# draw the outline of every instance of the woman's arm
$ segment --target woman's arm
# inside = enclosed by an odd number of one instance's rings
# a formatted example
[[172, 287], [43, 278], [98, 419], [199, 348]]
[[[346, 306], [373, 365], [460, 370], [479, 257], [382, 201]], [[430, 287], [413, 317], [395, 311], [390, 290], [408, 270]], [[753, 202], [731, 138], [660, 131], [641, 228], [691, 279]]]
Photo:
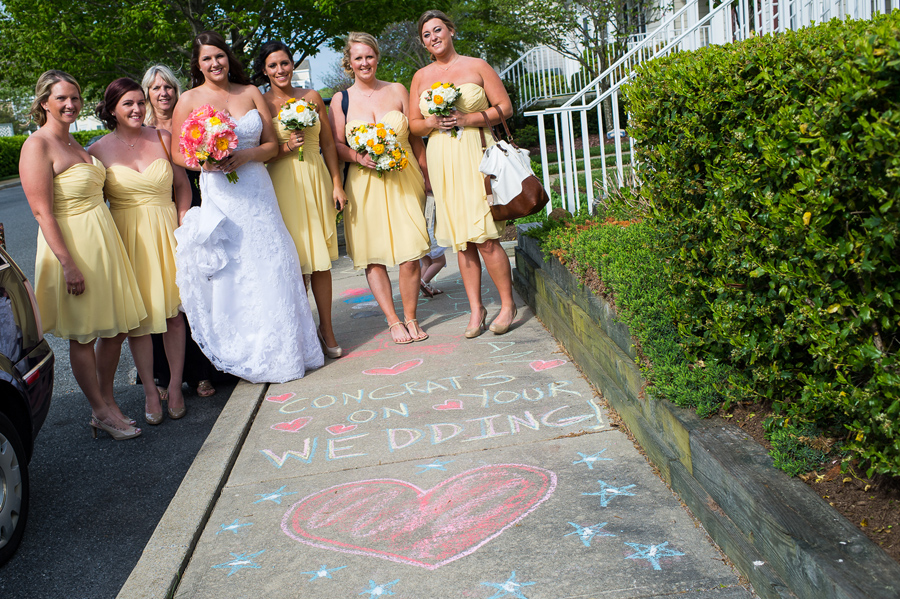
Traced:
[[320, 136], [320, 145], [322, 150], [323, 158], [333, 183], [333, 202], [337, 210], [343, 210], [346, 203], [346, 196], [342, 184], [342, 175], [334, 138], [329, 119], [324, 107], [324, 102], [318, 92], [313, 92], [321, 123]]
[[422, 73], [425, 69], [421, 69], [415, 73], [411, 83], [409, 92], [411, 98], [415, 98], [415, 102], [409, 102], [407, 113], [411, 133], [416, 136], [421, 137], [427, 137], [434, 129], [438, 128], [438, 123], [435, 115], [423, 115], [419, 106], [418, 100], [421, 96], [422, 91], [421, 84], [423, 78]]
[[198, 171], [203, 170], [199, 167], [194, 168], [186, 165], [185, 159], [179, 148], [179, 141], [183, 124], [190, 114], [193, 108], [191, 101], [193, 95], [191, 90], [187, 90], [179, 99], [175, 107], [172, 120], [172, 132], [170, 142], [170, 154], [173, 164], [183, 168]]
[[63, 238], [62, 232], [53, 213], [53, 174], [52, 161], [46, 156], [49, 149], [45, 141], [31, 136], [23, 145], [20, 156], [19, 169], [21, 183], [30, 207], [37, 221], [46, 242], [62, 266], [68, 292], [74, 295], [80, 295], [85, 291], [84, 278], [81, 272], [74, 262]]
[[[513, 111], [511, 100], [499, 76], [488, 63], [480, 59], [472, 59], [477, 61], [477, 71], [482, 77], [484, 83], [483, 87], [491, 107], [498, 107], [502, 110], [504, 118], [510, 119]], [[484, 120], [481, 114], [477, 112], [459, 116], [459, 125], [476, 127], [483, 126]], [[492, 125], [500, 123], [500, 117], [497, 110], [488, 109], [486, 112]]]
[[[411, 132], [409, 137], [409, 141], [414, 157], [420, 168], [424, 178], [424, 183], [426, 191], [431, 190], [427, 167], [425, 147], [421, 137]], [[411, 98], [405, 87], [402, 84], [396, 83], [396, 93], [400, 96], [403, 112], [408, 114], [411, 109]]]
[[344, 90], [333, 97], [331, 104], [332, 108], [329, 112], [332, 128], [332, 133], [336, 148], [338, 157], [345, 162], [350, 162], [358, 164], [368, 168], [374, 168], [375, 164], [374, 160], [366, 154], [361, 154], [349, 147], [344, 136], [344, 132], [346, 127], [346, 118], [339, 106], [344, 94], [349, 94], [349, 90]]

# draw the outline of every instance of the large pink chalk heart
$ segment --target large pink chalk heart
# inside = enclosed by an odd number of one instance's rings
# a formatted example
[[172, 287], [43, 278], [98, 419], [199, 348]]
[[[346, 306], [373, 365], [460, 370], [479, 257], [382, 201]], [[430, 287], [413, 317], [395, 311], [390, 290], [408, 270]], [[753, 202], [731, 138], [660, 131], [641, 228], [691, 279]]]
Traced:
[[362, 371], [364, 375], [395, 375], [403, 373], [422, 364], [425, 361], [422, 359], [414, 359], [398, 363], [390, 367], [378, 367]]
[[301, 417], [292, 421], [279, 423], [271, 426], [270, 428], [274, 430], [290, 432], [297, 432], [307, 425], [312, 419], [312, 417]]
[[288, 400], [294, 398], [295, 394], [291, 392], [275, 396], [270, 396], [266, 397], [267, 401], [278, 403], [283, 403]]
[[289, 537], [308, 545], [347, 553], [370, 556], [433, 570], [472, 553], [524, 518], [552, 495], [557, 481], [555, 473], [538, 467], [515, 464], [486, 465], [460, 474], [426, 491], [408, 482], [391, 479], [366, 480], [338, 485], [310, 495], [293, 505], [283, 518], [282, 529]]
[[565, 360], [558, 359], [553, 361], [536, 360], [529, 363], [529, 366], [536, 372], [554, 368], [562, 365], [568, 362]]

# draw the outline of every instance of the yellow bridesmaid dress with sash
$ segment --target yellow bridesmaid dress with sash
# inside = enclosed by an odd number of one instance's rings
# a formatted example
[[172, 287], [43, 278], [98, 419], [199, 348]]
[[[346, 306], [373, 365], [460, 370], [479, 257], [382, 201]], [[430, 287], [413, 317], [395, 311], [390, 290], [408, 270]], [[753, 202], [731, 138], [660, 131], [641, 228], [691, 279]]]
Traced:
[[140, 336], [152, 333], [164, 333], [167, 329], [166, 320], [177, 315], [180, 302], [176, 279], [174, 230], [177, 226], [177, 212], [172, 198], [173, 182], [173, 170], [169, 160], [161, 158], [152, 163], [142, 172], [119, 164], [107, 168], [104, 190], [110, 205], [110, 210], [134, 272], [147, 313], [140, 326], [130, 332], [130, 336]]
[[[402, 171], [383, 172], [380, 178], [374, 169], [360, 169], [351, 163], [344, 187], [348, 200], [345, 212], [345, 231], [348, 253], [353, 261], [355, 269], [362, 269], [371, 264], [390, 266], [421, 258], [430, 251], [430, 241], [424, 216], [425, 189], [423, 176], [408, 141], [409, 130], [407, 117], [401, 112], [395, 110], [383, 115], [381, 122], [395, 131], [403, 149], [408, 153], [409, 163]], [[364, 123], [358, 119], [346, 123], [345, 134], [349, 140], [353, 128]]]
[[[298, 159], [298, 150], [267, 165], [284, 222], [296, 246], [303, 274], [331, 269], [332, 261], [338, 260], [338, 243], [336, 227], [336, 210], [333, 203], [333, 182], [323, 158], [319, 151], [321, 122], [303, 130], [304, 138], [303, 148], [304, 161]], [[274, 117], [273, 122], [280, 146], [289, 140], [291, 131], [284, 128], [278, 119]]]
[[[454, 138], [444, 131], [434, 130], [429, 134], [426, 153], [429, 176], [435, 199], [435, 237], [438, 245], [451, 248], [455, 251], [465, 250], [469, 242], [478, 243], [499, 238], [506, 223], [493, 221], [487, 201], [484, 185], [484, 177], [478, 170], [483, 154], [479, 127], [466, 127]], [[455, 104], [456, 109], [462, 113], [480, 112], [489, 108], [489, 103], [483, 88], [473, 82], [459, 85], [460, 95]], [[424, 116], [428, 113], [424, 90], [420, 98], [420, 108]], [[492, 136], [486, 131], [487, 147], [494, 145]]]
[[39, 230], [36, 252], [35, 289], [44, 331], [61, 338], [88, 344], [99, 337], [109, 338], [136, 328], [147, 315], [133, 270], [102, 193], [106, 172], [102, 163], [95, 156], [90, 163], [76, 163], [53, 179], [53, 212], [70, 255], [84, 277], [85, 292], [77, 296], [68, 294], [62, 267]]

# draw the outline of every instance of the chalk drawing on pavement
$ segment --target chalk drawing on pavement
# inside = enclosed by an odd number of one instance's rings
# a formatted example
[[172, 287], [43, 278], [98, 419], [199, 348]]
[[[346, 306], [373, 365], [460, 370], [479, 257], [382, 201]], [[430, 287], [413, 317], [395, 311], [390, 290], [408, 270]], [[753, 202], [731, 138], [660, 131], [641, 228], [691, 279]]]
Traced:
[[534, 582], [516, 582], [516, 573], [514, 570], [510, 577], [504, 582], [500, 583], [482, 582], [482, 585], [499, 589], [487, 599], [500, 599], [506, 597], [513, 597], [517, 599], [528, 599], [523, 593], [521, 588], [537, 584]]
[[463, 403], [458, 400], [448, 400], [441, 404], [433, 405], [432, 408], [436, 410], [459, 410], [463, 409]]
[[584, 527], [573, 522], [568, 523], [577, 530], [567, 533], [565, 536], [577, 535], [584, 545], [586, 547], [590, 547], [592, 539], [596, 536], [607, 537], [613, 537], [617, 536], [602, 529], [607, 525], [607, 521], [590, 526]]
[[686, 554], [667, 547], [668, 541], [657, 545], [653, 544], [646, 545], [626, 542], [625, 544], [631, 547], [636, 551], [633, 554], [626, 556], [626, 559], [647, 560], [654, 570], [661, 570], [660, 559], [672, 557], [682, 556]]
[[441, 461], [436, 459], [432, 463], [428, 464], [420, 464], [415, 466], [415, 467], [423, 469], [415, 474], [422, 474], [422, 473], [434, 470], [446, 471], [446, 467], [445, 469], [444, 466], [454, 461], [454, 460]]
[[407, 481], [392, 479], [364, 480], [336, 485], [304, 497], [287, 511], [282, 521], [282, 530], [287, 536], [307, 545], [347, 553], [374, 557], [433, 570], [473, 553], [533, 512], [554, 493], [557, 482], [556, 474], [543, 468], [518, 464], [497, 464], [472, 469], [449, 478], [427, 491]]
[[601, 487], [600, 491], [592, 493], [582, 493], [582, 495], [591, 495], [600, 496], [601, 503], [601, 507], [607, 507], [608, 504], [613, 498], [621, 496], [635, 496], [627, 490], [637, 486], [633, 484], [621, 487], [613, 487], [601, 480], [597, 480]]
[[312, 417], [301, 417], [288, 422], [283, 422], [275, 424], [270, 427], [273, 430], [294, 433], [298, 432], [312, 420]]
[[350, 432], [356, 429], [358, 425], [354, 424], [347, 425], [341, 424], [337, 424], [326, 427], [326, 431], [335, 436]]
[[369, 369], [363, 371], [363, 374], [370, 375], [381, 375], [394, 376], [403, 373], [424, 363], [423, 359], [419, 358], [401, 362], [389, 367], [377, 367]]
[[310, 575], [309, 583], [310, 582], [323, 578], [332, 579], [331, 573], [335, 572], [347, 567], [348, 566], [342, 566], [335, 568], [328, 568], [326, 564], [322, 564], [314, 571], [301, 572], [301, 574]]
[[266, 401], [277, 403], [283, 403], [295, 397], [295, 394], [291, 392], [275, 396], [270, 396], [266, 397]]
[[364, 590], [358, 595], [369, 594], [370, 599], [376, 597], [387, 595], [394, 595], [395, 593], [389, 588], [398, 583], [400, 579], [395, 580], [387, 583], [377, 584], [372, 580], [369, 581], [369, 588]]
[[541, 360], [536, 360], [529, 362], [529, 366], [536, 372], [547, 370], [561, 366], [567, 363], [567, 360], [558, 359], [549, 361]]
[[252, 526], [253, 523], [248, 523], [240, 524], [237, 518], [230, 524], [220, 524], [220, 530], [216, 532], [216, 536], [217, 535], [222, 532], [229, 531], [236, 535], [238, 534], [240, 528], [248, 526]]
[[280, 456], [271, 450], [267, 449], [259, 450], [276, 468], [281, 469], [287, 461], [291, 459], [299, 461], [303, 463], [310, 463], [315, 453], [318, 437], [311, 439], [307, 437], [304, 441], [304, 451], [287, 450]]
[[226, 562], [211, 566], [215, 569], [228, 569], [227, 577], [230, 576], [236, 572], [244, 568], [259, 569], [261, 566], [252, 560], [261, 554], [266, 550], [262, 550], [255, 553], [249, 554], [245, 552], [241, 553], [231, 553], [232, 559]]
[[259, 503], [265, 501], [271, 501], [275, 503], [280, 505], [282, 498], [287, 496], [297, 494], [296, 492], [283, 492], [285, 485], [284, 485], [277, 490], [273, 492], [268, 493], [256, 494], [260, 499], [253, 502], [254, 504]]
[[581, 459], [573, 462], [573, 465], [577, 464], [582, 463], [586, 464], [590, 470], [593, 470], [593, 466], [596, 461], [612, 461], [612, 458], [604, 458], [598, 457], [607, 450], [604, 449], [596, 453], [589, 456], [581, 452], [577, 452]]

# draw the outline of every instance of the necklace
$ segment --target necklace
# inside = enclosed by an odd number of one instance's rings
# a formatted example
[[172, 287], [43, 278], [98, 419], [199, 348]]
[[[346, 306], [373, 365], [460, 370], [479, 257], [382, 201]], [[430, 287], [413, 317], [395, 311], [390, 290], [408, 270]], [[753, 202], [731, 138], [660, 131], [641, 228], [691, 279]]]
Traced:
[[273, 91], [273, 95], [278, 99], [283, 101], [287, 101], [294, 98], [292, 97], [294, 96], [289, 96], [287, 95], [281, 96], [278, 94], [278, 90], [273, 85], [272, 89]]
[[458, 53], [457, 56], [446, 66], [448, 67], [443, 67], [436, 63], [435, 63], [438, 68], [445, 72], [449, 70], [455, 62], [459, 59], [460, 55]]
[[[133, 149], [135, 146], [137, 140], [136, 139], [135, 144], [130, 144], [120, 137], [118, 135], [114, 130], [113, 132], [114, 136], [118, 139], [124, 144], [128, 146]], [[140, 137], [137, 138], [140, 139]]]
[[371, 98], [372, 95], [379, 90], [376, 83], [376, 87], [368, 94], [363, 93], [360, 88], [357, 88], [357, 91], [362, 95], [367, 98]]

